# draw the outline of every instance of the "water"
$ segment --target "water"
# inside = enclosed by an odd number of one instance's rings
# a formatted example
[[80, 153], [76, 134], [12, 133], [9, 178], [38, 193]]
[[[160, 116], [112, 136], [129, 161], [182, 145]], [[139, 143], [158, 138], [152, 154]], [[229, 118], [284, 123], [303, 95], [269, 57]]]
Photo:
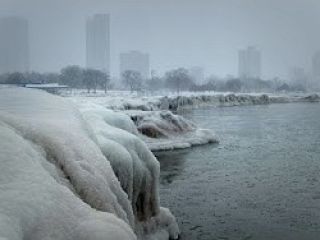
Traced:
[[220, 145], [208, 145], [187, 150], [166, 152], [156, 154], [161, 164], [161, 186], [160, 193], [162, 205], [169, 207], [177, 218], [182, 233], [181, 240], [198, 239], [204, 240], [225, 239], [238, 239], [281, 240], [285, 239], [314, 240], [320, 240], [320, 104], [315, 103], [298, 103], [294, 104], [280, 104], [257, 106], [198, 109], [182, 114], [202, 127], [214, 129], [220, 138]]

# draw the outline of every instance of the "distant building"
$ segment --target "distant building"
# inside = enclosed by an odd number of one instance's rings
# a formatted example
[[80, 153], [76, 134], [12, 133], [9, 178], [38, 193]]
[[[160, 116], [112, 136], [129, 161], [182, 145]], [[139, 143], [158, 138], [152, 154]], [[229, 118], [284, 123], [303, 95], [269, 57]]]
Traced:
[[86, 24], [86, 62], [87, 68], [90, 68], [103, 71], [103, 72], [110, 73], [110, 16], [107, 14], [97, 14], [92, 17], [88, 17]]
[[308, 81], [308, 75], [305, 71], [304, 68], [300, 67], [292, 67], [289, 72], [289, 76], [290, 84], [291, 86], [301, 88], [301, 91], [303, 87], [303, 89], [307, 89]]
[[259, 50], [252, 46], [250, 46], [246, 49], [240, 50], [239, 53], [238, 66], [239, 74], [239, 78], [242, 79], [253, 79], [260, 78], [261, 76], [261, 54]]
[[320, 89], [320, 51], [318, 51], [313, 55], [312, 62], [312, 80], [311, 87], [317, 87], [315, 88]]
[[194, 82], [195, 84], [200, 85], [204, 84], [205, 83], [204, 70], [203, 68], [198, 66], [193, 66], [195, 67], [192, 67], [188, 69], [189, 73], [189, 74]]
[[120, 74], [121, 74], [127, 70], [132, 70], [136, 71], [140, 73], [143, 79], [146, 79], [150, 77], [150, 76], [149, 55], [138, 51], [131, 51], [129, 52], [120, 54]]
[[7, 17], [0, 19], [0, 74], [4, 73], [13, 72], [27, 72], [29, 69], [29, 39], [28, 20], [18, 17]]
[[320, 79], [320, 51], [318, 51], [313, 55], [312, 62], [312, 68], [313, 76]]

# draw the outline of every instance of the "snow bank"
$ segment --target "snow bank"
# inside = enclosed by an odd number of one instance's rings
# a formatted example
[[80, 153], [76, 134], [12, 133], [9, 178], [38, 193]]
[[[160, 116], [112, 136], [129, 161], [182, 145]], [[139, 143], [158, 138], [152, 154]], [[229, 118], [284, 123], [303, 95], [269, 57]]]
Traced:
[[159, 239], [178, 238], [179, 231], [174, 218], [167, 209], [160, 208], [158, 193], [159, 164], [145, 145], [136, 135], [136, 130], [132, 122], [128, 121], [126, 117], [101, 108], [82, 108], [83, 115], [66, 99], [53, 96], [37, 90], [17, 89], [0, 89], [0, 137], [6, 141], [0, 141], [0, 238], [7, 239], [125, 239]]
[[160, 110], [167, 110], [176, 111], [181, 108], [196, 108], [202, 106], [214, 106], [219, 107], [230, 106], [253, 105], [276, 103], [301, 102], [320, 102], [320, 97], [316, 94], [282, 94], [278, 95], [272, 94], [252, 94], [254, 93], [247, 94], [241, 93], [237, 94], [229, 93], [201, 92], [193, 93], [191, 92], [183, 93], [179, 96], [175, 95], [161, 96], [138, 96], [129, 94], [126, 96], [117, 92], [118, 93], [111, 93], [108, 95], [102, 95], [86, 97], [74, 96], [73, 99], [77, 102], [84, 102], [89, 101], [105, 107], [109, 109], [119, 110], [123, 111], [128, 110], [155, 111]]
[[175, 115], [169, 111], [152, 111], [148, 112], [144, 111], [126, 111], [125, 113], [129, 115], [135, 124], [142, 138], [147, 144], [149, 148], [153, 151], [165, 150], [169, 150], [183, 148], [187, 148], [192, 146], [210, 143], [214, 143], [218, 142], [218, 141], [212, 130], [204, 129], [200, 129], [195, 126], [191, 121], [187, 120], [181, 116]]

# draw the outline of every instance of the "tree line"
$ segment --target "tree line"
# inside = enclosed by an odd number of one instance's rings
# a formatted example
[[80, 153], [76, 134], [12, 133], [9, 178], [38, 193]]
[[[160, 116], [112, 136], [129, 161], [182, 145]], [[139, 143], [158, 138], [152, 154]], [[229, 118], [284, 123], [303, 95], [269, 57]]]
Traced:
[[0, 76], [0, 82], [6, 84], [14, 84], [18, 85], [33, 84], [38, 84], [57, 83], [71, 87], [69, 88], [87, 89], [88, 92], [96, 92], [98, 88], [107, 91], [108, 88], [111, 88], [110, 83], [110, 75], [102, 71], [94, 69], [85, 69], [78, 66], [69, 66], [64, 68], [58, 73], [40, 73], [36, 72], [24, 73], [17, 72], [4, 74]]
[[[163, 76], [158, 76], [154, 74], [148, 79], [144, 79], [139, 71], [127, 70], [121, 74], [121, 82], [123, 87], [131, 91], [156, 91], [164, 89], [177, 92], [184, 91], [203, 91], [236, 92], [289, 91], [306, 91], [305, 87], [301, 85], [291, 86], [284, 82], [276, 78], [271, 80], [251, 79], [242, 80], [234, 77], [220, 78], [213, 76], [209, 77], [202, 83], [197, 83], [196, 79], [192, 78], [187, 69], [183, 68], [177, 68], [166, 72]], [[112, 88], [111, 80], [109, 74], [99, 70], [82, 68], [78, 66], [69, 66], [64, 68], [58, 73], [40, 73], [36, 72], [26, 73], [21, 73], [17, 72], [13, 73], [0, 75], [0, 83], [11, 84], [46, 83], [57, 83], [68, 86], [71, 88], [85, 89], [89, 92], [93, 91], [95, 93], [98, 89], [102, 89], [106, 92], [107, 90]]]

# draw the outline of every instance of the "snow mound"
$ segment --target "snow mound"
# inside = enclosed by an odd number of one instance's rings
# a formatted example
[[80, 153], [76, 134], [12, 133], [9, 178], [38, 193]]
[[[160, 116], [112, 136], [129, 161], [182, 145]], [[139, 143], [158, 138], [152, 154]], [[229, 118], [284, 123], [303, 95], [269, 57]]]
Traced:
[[183, 148], [187, 148], [192, 146], [205, 144], [210, 143], [217, 143], [218, 141], [212, 130], [206, 129], [198, 129], [191, 121], [187, 120], [181, 116], [175, 115], [169, 111], [154, 111], [150, 112], [140, 111], [125, 111], [132, 119], [141, 135], [142, 139], [146, 142], [149, 148], [153, 151], [165, 150], [169, 150]]
[[160, 99], [161, 107], [167, 105], [170, 110], [176, 111], [180, 108], [193, 108], [201, 106], [231, 106], [250, 105], [265, 104], [269, 104], [270, 100], [269, 96], [265, 94], [260, 95], [256, 95], [238, 94], [240, 95], [232, 94], [220, 94], [216, 95], [197, 95], [185, 96], [165, 97]]
[[0, 89], [0, 137], [6, 141], [0, 141], [0, 238], [33, 240], [42, 239], [122, 239], [165, 239], [178, 237], [179, 231], [174, 218], [168, 210], [159, 207], [158, 188], [159, 165], [155, 158], [145, 145], [136, 135], [136, 129], [126, 116], [102, 109], [87, 106], [82, 115], [75, 106], [66, 99], [56, 97], [40, 91], [23, 89]]
[[306, 97], [303, 98], [307, 101], [314, 102], [319, 102], [320, 100], [320, 96], [317, 94], [313, 94], [311, 95], [310, 95]]

